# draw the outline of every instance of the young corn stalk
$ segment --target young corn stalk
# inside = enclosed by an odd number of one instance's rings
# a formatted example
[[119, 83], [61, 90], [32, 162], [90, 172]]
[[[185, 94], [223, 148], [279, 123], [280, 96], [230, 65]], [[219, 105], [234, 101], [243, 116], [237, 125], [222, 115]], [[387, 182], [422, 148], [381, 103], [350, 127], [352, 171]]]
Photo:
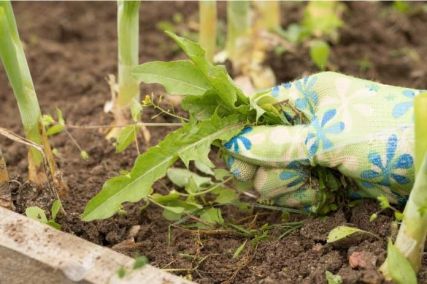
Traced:
[[[394, 246], [409, 262], [415, 272], [418, 272], [421, 266], [421, 263], [427, 231], [427, 138], [427, 114], [425, 110], [427, 109], [427, 93], [417, 95], [414, 101], [415, 125], [415, 163], [416, 177], [415, 182], [404, 211], [404, 215]], [[395, 282], [400, 283], [404, 282], [411, 283], [408, 280], [396, 279], [395, 270], [395, 266], [393, 266], [394, 259], [390, 255], [390, 249], [389, 254], [381, 269], [385, 276], [392, 278]], [[410, 273], [404, 273], [407, 275]]]
[[199, 40], [200, 44], [206, 52], [206, 56], [210, 62], [212, 61], [216, 49], [217, 27], [217, 5], [215, 0], [200, 0], [199, 3], [199, 24], [200, 22]]
[[[114, 92], [113, 103], [113, 112], [115, 121], [114, 125], [126, 125], [129, 121], [129, 110], [134, 120], [137, 120], [140, 110], [139, 98], [140, 100], [139, 82], [132, 77], [131, 72], [132, 68], [138, 64], [139, 56], [139, 1], [132, 1], [118, 0], [117, 5], [117, 21], [118, 43], [118, 94]], [[120, 128], [113, 128], [106, 138], [117, 138], [120, 133]]]
[[[26, 59], [23, 47], [19, 37], [17, 26], [10, 1], [0, 1], [0, 55], [1, 61], [5, 69], [17, 101], [26, 138], [37, 144], [43, 144], [40, 125], [41, 112], [30, 72]], [[43, 166], [43, 155], [36, 149], [30, 147], [28, 156], [29, 172], [29, 180], [40, 185], [47, 181]]]

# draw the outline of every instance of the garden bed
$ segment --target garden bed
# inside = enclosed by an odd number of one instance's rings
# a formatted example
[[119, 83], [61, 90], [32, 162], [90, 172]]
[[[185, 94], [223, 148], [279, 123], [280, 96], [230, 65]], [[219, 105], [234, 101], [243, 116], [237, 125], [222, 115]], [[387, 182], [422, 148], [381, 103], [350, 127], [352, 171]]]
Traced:
[[[84, 223], [79, 218], [88, 200], [98, 192], [107, 178], [114, 176], [122, 169], [130, 169], [137, 154], [136, 149], [131, 147], [123, 153], [117, 155], [113, 146], [104, 139], [105, 129], [88, 129], [78, 128], [69, 130], [91, 157], [88, 161], [81, 160], [78, 151], [66, 135], [53, 137], [52, 143], [61, 155], [57, 160], [69, 187], [69, 195], [62, 200], [67, 215], [61, 215], [58, 220], [64, 230], [97, 244], [103, 245], [132, 256], [146, 255], [153, 266], [170, 270], [201, 283], [227, 282], [238, 283], [263, 283], [288, 282], [325, 283], [325, 270], [340, 274], [344, 280], [380, 283], [384, 280], [375, 269], [384, 260], [386, 239], [391, 233], [392, 213], [384, 212], [373, 222], [369, 222], [370, 215], [379, 209], [374, 201], [343, 208], [327, 217], [306, 219], [302, 228], [279, 240], [280, 232], [271, 230], [266, 240], [253, 247], [247, 246], [236, 259], [231, 256], [244, 241], [243, 237], [220, 231], [191, 232], [175, 228], [168, 245], [168, 223], [158, 208], [149, 208], [140, 213], [141, 203], [126, 206], [126, 215], [116, 216], [108, 220]], [[110, 92], [105, 77], [116, 72], [116, 52], [115, 3], [76, 2], [72, 3], [28, 3], [20, 2], [13, 5], [40, 102], [45, 113], [53, 113], [56, 106], [62, 110], [68, 124], [83, 126], [88, 125], [108, 125], [113, 118], [103, 111], [105, 102], [110, 99]], [[385, 83], [416, 88], [427, 88], [427, 67], [424, 61], [427, 56], [427, 38], [422, 36], [427, 28], [427, 13], [420, 8], [419, 12], [409, 16], [391, 9], [390, 5], [382, 3], [355, 3], [346, 3], [347, 9], [344, 15], [345, 27], [341, 29], [339, 43], [332, 46], [331, 67], [337, 71]], [[168, 60], [179, 56], [174, 44], [155, 25], [160, 21], [171, 21], [179, 13], [187, 23], [197, 20], [197, 2], [183, 3], [146, 2], [141, 7], [141, 62], [153, 60]], [[47, 191], [38, 191], [26, 182], [26, 147], [0, 137], [0, 143], [13, 178], [12, 187], [13, 198], [17, 213], [23, 213], [29, 205], [48, 209], [55, 198]], [[317, 71], [311, 62], [306, 47], [279, 55], [272, 53], [269, 61], [279, 81], [284, 82]], [[0, 71], [0, 126], [22, 134], [17, 108], [4, 73]], [[333, 247], [326, 244], [326, 235], [335, 226], [349, 223], [379, 235], [381, 240], [373, 238], [358, 239], [342, 247]], [[274, 224], [283, 222], [281, 214], [275, 211], [258, 211], [249, 215], [228, 207], [223, 212], [225, 220], [247, 220], [255, 229], [266, 223]], [[283, 25], [298, 21], [302, 14], [301, 3], [285, 3], [283, 7]], [[375, 265], [351, 269], [348, 258], [355, 252], [363, 252]], [[171, 130], [166, 128], [151, 128], [153, 145]], [[161, 92], [161, 87], [142, 85], [142, 95]], [[427, 282], [427, 259], [424, 259], [424, 266], [419, 276], [422, 283]], [[140, 228], [134, 236], [135, 242], [127, 242], [131, 228]], [[153, 121], [172, 122], [172, 118], [158, 115]], [[145, 122], [157, 112], [147, 109], [144, 114]], [[148, 148], [141, 142], [141, 151]]]

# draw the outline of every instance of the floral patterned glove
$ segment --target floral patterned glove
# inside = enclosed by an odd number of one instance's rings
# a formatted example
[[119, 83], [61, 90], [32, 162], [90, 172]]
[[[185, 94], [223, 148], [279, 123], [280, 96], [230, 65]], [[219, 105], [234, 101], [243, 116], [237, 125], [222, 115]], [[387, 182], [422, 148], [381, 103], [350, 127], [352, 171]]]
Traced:
[[[243, 181], [251, 181], [263, 200], [269, 200], [278, 205], [293, 207], [309, 207], [319, 202], [319, 191], [309, 185], [310, 167], [318, 166], [336, 169], [344, 175], [354, 180], [360, 190], [351, 193], [351, 197], [355, 198], [385, 196], [393, 203], [405, 202], [414, 181], [414, 163], [413, 158], [414, 146], [413, 113], [412, 107], [413, 99], [420, 91], [406, 88], [385, 85], [332, 72], [323, 72], [275, 87], [261, 95], [273, 97], [277, 102], [287, 102], [295, 109], [307, 118], [308, 123], [291, 126], [249, 126], [225, 144], [230, 155], [227, 159], [228, 166], [236, 178]], [[284, 111], [283, 115], [288, 118], [292, 115]]]

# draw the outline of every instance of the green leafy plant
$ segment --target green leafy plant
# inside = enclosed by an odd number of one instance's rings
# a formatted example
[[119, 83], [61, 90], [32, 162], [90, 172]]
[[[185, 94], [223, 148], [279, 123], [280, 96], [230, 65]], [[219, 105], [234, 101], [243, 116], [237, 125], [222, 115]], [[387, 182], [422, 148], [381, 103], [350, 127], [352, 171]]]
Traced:
[[[40, 122], [41, 116], [41, 112], [33, 82], [19, 35], [12, 7], [10, 1], [0, 1], [0, 58], [5, 70], [17, 101], [26, 137], [35, 144], [45, 146], [45, 150], [49, 155], [50, 147], [46, 139], [43, 138]], [[43, 166], [44, 158], [42, 153], [31, 146], [29, 150], [28, 160], [29, 174], [29, 180], [39, 185], [43, 184], [47, 179]], [[53, 164], [50, 168], [53, 169]]]
[[[151, 62], [143, 64], [133, 69], [133, 74], [139, 81], [163, 84], [167, 90], [173, 92], [175, 86], [179, 93], [185, 96], [182, 105], [185, 110], [189, 112], [190, 120], [182, 122], [182, 127], [166, 136], [160, 143], [139, 156], [130, 172], [113, 178], [107, 181], [100, 192], [89, 201], [81, 218], [86, 221], [107, 218], [119, 211], [123, 202], [136, 202], [142, 199], [163, 207], [168, 217], [196, 211], [199, 207], [191, 196], [200, 195], [195, 176], [190, 177], [185, 187], [187, 199], [184, 204], [176, 197], [181, 194], [173, 192], [163, 196], [153, 194], [152, 186], [158, 180], [166, 176], [170, 168], [180, 159], [188, 169], [192, 161], [204, 172], [213, 172], [214, 165], [208, 157], [212, 145], [222, 149], [222, 141], [226, 141], [238, 133], [247, 123], [278, 124], [291, 124], [280, 115], [280, 110], [287, 107], [286, 102], [277, 105], [262, 93], [249, 99], [233, 82], [223, 66], [212, 65], [206, 57], [204, 50], [196, 43], [187, 39], [168, 33], [184, 51], [190, 59], [170, 62]], [[224, 190], [219, 189], [226, 183], [217, 178], [217, 186], [213, 185], [208, 189], [202, 189], [202, 193], [218, 191], [222, 199], [226, 199], [232, 195]], [[208, 219], [220, 222], [221, 218], [217, 217]], [[183, 206], [174, 206], [179, 203]]]
[[25, 212], [26, 216], [30, 218], [40, 222], [41, 223], [46, 224], [54, 228], [60, 230], [62, 226], [55, 221], [58, 214], [62, 207], [60, 200], [56, 200], [52, 203], [51, 210], [51, 217], [52, 218], [48, 219], [43, 209], [39, 208], [41, 207], [34, 206], [26, 208]]
[[[139, 101], [140, 96], [139, 83], [131, 76], [132, 68], [139, 63], [139, 11], [140, 1], [130, 1], [118, 0], [117, 5], [117, 23], [118, 45], [118, 86], [116, 91], [115, 84], [112, 84], [113, 100], [112, 110], [115, 118], [115, 125], [121, 126], [126, 125], [129, 121], [129, 110], [134, 121], [138, 121], [140, 116], [141, 107]], [[113, 128], [107, 138], [116, 138], [121, 135], [127, 136], [130, 129]]]
[[[427, 94], [423, 93], [416, 96], [414, 100], [415, 128], [415, 165], [416, 175], [415, 182], [404, 210], [402, 222], [395, 242], [393, 247], [389, 245], [388, 256], [381, 268], [382, 272], [386, 277], [391, 278], [396, 281], [401, 281], [393, 275], [396, 261], [393, 258], [400, 255], [394, 252], [399, 251], [409, 262], [415, 272], [418, 272], [421, 266], [421, 261], [427, 233], [427, 216], [426, 212], [427, 204], [427, 134], [427, 114], [425, 110], [427, 107]], [[397, 282], [400, 283], [411, 283], [409, 282]], [[396, 248], [393, 252], [394, 246]]]

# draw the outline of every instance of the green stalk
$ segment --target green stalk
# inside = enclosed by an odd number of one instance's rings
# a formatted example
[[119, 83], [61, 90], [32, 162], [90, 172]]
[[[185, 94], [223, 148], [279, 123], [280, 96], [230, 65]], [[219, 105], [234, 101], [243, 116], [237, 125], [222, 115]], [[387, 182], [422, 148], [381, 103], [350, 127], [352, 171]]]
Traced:
[[[124, 124], [128, 122], [129, 110], [134, 103], [138, 103], [140, 97], [138, 80], [134, 79], [131, 73], [133, 67], [137, 65], [139, 60], [139, 9], [140, 1], [132, 1], [118, 0], [117, 5], [117, 20], [118, 42], [118, 84], [119, 88], [117, 97], [114, 103], [114, 108], [115, 124]], [[115, 137], [117, 135], [113, 134], [111, 136]]]
[[[416, 177], [415, 182], [404, 211], [404, 217], [397, 236], [395, 244], [397, 248], [406, 258], [416, 272], [420, 270], [422, 257], [427, 231], [427, 151], [427, 92], [417, 96], [414, 100], [415, 128], [415, 161]], [[387, 259], [381, 268], [385, 275], [389, 275]]]
[[241, 68], [245, 65], [245, 62], [249, 60], [248, 56], [248, 52], [250, 52], [251, 46], [250, 47], [251, 42], [250, 11], [249, 1], [229, 1], [227, 4], [227, 37], [226, 50], [229, 58], [232, 62], [236, 72], [240, 72]]
[[257, 21], [259, 28], [271, 31], [277, 31], [280, 27], [280, 1], [255, 1], [254, 4], [256, 8], [257, 12]]
[[209, 61], [213, 61], [213, 57], [216, 49], [217, 29], [217, 5], [215, 0], [199, 0], [199, 20], [200, 24], [199, 39], [200, 44], [206, 52], [206, 56]]
[[[12, 7], [10, 1], [0, 1], [0, 57], [7, 74], [10, 83], [13, 89], [17, 102], [26, 137], [30, 140], [38, 144], [42, 144], [42, 140], [39, 125], [41, 113], [34, 86], [21, 41], [20, 40], [16, 23]], [[29, 153], [29, 179], [34, 182], [40, 184], [46, 180], [42, 169], [43, 157], [41, 153], [34, 149], [30, 148]]]

